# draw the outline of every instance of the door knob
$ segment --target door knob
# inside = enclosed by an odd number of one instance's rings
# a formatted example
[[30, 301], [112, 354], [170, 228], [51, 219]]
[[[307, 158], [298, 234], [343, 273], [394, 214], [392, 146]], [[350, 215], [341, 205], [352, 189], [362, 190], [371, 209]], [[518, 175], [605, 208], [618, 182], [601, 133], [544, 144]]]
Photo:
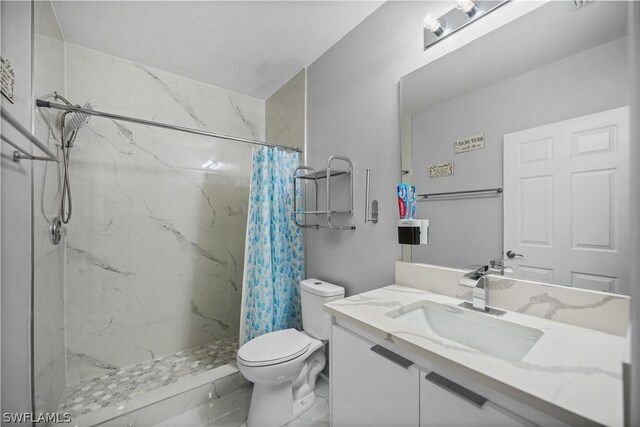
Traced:
[[516, 257], [520, 257], [523, 258], [524, 256], [525, 255], [515, 253], [514, 251], [510, 250], [506, 252], [506, 256], [510, 259], [512, 259]]

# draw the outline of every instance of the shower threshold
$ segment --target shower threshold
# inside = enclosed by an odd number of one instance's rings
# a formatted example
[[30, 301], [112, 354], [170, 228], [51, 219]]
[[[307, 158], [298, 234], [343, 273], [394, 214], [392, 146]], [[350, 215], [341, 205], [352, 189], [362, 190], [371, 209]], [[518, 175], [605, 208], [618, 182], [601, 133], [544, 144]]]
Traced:
[[201, 425], [240, 425], [246, 417], [251, 393], [250, 385], [241, 376], [235, 364], [235, 357], [238, 347], [238, 337], [231, 337], [209, 344], [146, 361], [68, 385], [63, 395], [58, 412], [70, 414], [72, 426], [137, 426], [159, 425], [188, 411], [202, 407]]

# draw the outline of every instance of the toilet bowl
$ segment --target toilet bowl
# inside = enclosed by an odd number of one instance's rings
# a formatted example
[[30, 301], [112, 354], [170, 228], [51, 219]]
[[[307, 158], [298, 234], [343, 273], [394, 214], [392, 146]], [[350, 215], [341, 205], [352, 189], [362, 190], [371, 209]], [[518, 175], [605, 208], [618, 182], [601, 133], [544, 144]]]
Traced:
[[254, 383], [253, 392], [247, 422], [247, 427], [268, 426], [281, 426], [289, 422], [311, 408], [316, 400], [314, 390], [317, 377], [326, 364], [325, 347], [330, 335], [331, 317], [321, 309], [324, 303], [344, 297], [344, 288], [314, 279], [307, 279], [300, 283], [302, 307], [303, 331], [288, 329], [267, 333], [248, 342], [239, 349], [236, 358], [239, 370], [246, 379]]

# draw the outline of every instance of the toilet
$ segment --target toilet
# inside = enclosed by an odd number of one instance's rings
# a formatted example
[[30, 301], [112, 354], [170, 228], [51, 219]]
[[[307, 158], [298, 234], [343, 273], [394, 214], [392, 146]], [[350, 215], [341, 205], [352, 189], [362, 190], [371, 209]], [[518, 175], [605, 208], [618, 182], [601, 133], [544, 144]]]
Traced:
[[325, 345], [330, 337], [331, 317], [323, 311], [323, 304], [338, 299], [344, 298], [344, 288], [315, 279], [307, 279], [300, 282], [303, 330], [289, 329], [271, 332], [256, 338], [246, 343], [238, 350], [237, 357], [238, 367], [243, 376], [254, 384], [247, 423], [247, 427], [262, 426], [281, 426], [289, 422], [312, 407], [315, 401], [314, 389], [317, 376], [325, 366]]

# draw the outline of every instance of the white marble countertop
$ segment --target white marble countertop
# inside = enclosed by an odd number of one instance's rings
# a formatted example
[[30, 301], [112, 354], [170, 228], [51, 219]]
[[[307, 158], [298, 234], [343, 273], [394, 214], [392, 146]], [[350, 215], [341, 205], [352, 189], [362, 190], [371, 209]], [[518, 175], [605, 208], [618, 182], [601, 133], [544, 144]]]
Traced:
[[528, 405], [565, 420], [574, 420], [570, 424], [581, 425], [593, 423], [620, 427], [623, 423], [622, 366], [627, 341], [624, 337], [510, 311], [499, 319], [540, 330], [544, 333], [521, 361], [513, 362], [500, 359], [389, 317], [387, 314], [404, 306], [425, 300], [456, 307], [462, 300], [447, 296], [399, 285], [392, 285], [326, 304], [324, 310], [335, 317], [391, 342], [403, 349], [429, 360], [447, 360], [449, 366], [458, 367], [474, 374], [472, 380], [482, 379], [483, 383]]

